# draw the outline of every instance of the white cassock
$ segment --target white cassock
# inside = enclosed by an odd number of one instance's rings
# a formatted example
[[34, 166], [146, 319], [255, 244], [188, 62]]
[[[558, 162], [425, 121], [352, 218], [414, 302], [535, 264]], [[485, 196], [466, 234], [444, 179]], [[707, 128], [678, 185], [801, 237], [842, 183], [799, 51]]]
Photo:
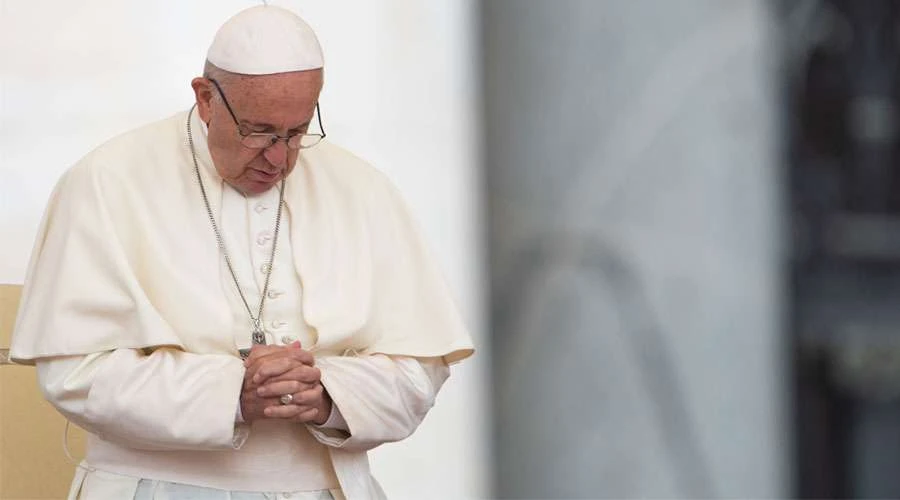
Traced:
[[[199, 191], [188, 145], [185, 112], [113, 139], [93, 152], [66, 173], [53, 192], [35, 244], [11, 347], [13, 361], [36, 364], [43, 393], [66, 417], [90, 432], [86, 457], [75, 478], [71, 498], [149, 498], [171, 496], [239, 498], [243, 491], [288, 494], [293, 498], [320, 498], [325, 492], [352, 499], [384, 497], [369, 471], [366, 450], [409, 436], [421, 422], [450, 372], [447, 366], [473, 354], [472, 343], [402, 201], [384, 176], [356, 157], [327, 142], [302, 152], [285, 188], [285, 206], [264, 317], [268, 344], [289, 344], [297, 340], [314, 354], [335, 409], [323, 427], [271, 420], [241, 423], [238, 410], [244, 368], [238, 350], [250, 346], [252, 325], [218, 249]], [[257, 197], [245, 197], [223, 182], [212, 165], [201, 122], [194, 113], [192, 126], [201, 173], [244, 293], [252, 308], [259, 304], [278, 200], [277, 187]]]

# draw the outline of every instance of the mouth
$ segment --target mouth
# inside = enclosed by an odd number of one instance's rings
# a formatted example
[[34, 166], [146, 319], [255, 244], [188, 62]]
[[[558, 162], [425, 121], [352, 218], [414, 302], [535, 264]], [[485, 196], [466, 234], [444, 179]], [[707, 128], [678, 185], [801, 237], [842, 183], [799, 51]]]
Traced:
[[266, 182], [272, 182], [278, 179], [279, 175], [280, 175], [280, 171], [276, 171], [272, 173], [267, 172], [262, 170], [255, 169], [251, 169], [253, 174], [261, 181]]

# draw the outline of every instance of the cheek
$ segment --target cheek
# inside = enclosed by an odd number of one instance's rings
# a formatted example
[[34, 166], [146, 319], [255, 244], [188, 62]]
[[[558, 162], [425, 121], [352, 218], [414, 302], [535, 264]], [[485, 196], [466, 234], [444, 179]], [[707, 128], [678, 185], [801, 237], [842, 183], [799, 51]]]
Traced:
[[230, 138], [215, 137], [211, 134], [209, 138], [210, 152], [216, 167], [222, 177], [226, 179], [233, 179], [241, 176], [256, 159], [258, 155], [257, 151], [249, 150]]
[[208, 137], [208, 142], [211, 152], [215, 152], [220, 155], [226, 155], [230, 156], [233, 155], [234, 141], [229, 137], [222, 133], [217, 133], [210, 129]]
[[[230, 178], [235, 179], [247, 174], [250, 169], [260, 162], [260, 155], [254, 152], [247, 152], [245, 149], [240, 151], [237, 151], [229, 157], [228, 167], [227, 168]], [[259, 164], [259, 168], [263, 169], [266, 167]]]

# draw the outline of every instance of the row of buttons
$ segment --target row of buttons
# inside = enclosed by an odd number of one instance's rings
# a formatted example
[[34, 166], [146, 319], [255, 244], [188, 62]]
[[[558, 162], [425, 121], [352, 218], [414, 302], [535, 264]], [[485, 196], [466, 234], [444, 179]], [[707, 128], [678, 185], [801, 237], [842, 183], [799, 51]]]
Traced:
[[[258, 233], [256, 241], [257, 245], [261, 247], [269, 246], [273, 238], [272, 231], [267, 230]], [[269, 327], [273, 330], [277, 330], [282, 329], [288, 325], [288, 322], [280, 320], [273, 320], [269, 322]], [[258, 214], [262, 214], [270, 208], [269, 205], [260, 201], [255, 204], [254, 211]], [[282, 344], [287, 345], [297, 341], [299, 337], [292, 335], [284, 335], [279, 338]], [[272, 299], [277, 299], [285, 293], [283, 290], [271, 289], [267, 293], [267, 298]], [[263, 263], [259, 269], [262, 275], [269, 273], [270, 265]], [[284, 497], [290, 497], [290, 494], [284, 494]]]
[[[299, 340], [299, 337], [292, 335], [282, 335], [280, 338], [281, 344], [286, 345], [293, 343]], [[266, 339], [266, 343], [269, 344], [273, 343], [275, 338], [271, 333], [272, 332], [267, 332]]]
[[263, 201], [259, 201], [254, 205], [254, 209], [259, 215], [270, 208], [268, 204], [264, 203]]
[[264, 231], [259, 234], [257, 240], [257, 244], [262, 247], [267, 246], [272, 239], [272, 233], [269, 231]]

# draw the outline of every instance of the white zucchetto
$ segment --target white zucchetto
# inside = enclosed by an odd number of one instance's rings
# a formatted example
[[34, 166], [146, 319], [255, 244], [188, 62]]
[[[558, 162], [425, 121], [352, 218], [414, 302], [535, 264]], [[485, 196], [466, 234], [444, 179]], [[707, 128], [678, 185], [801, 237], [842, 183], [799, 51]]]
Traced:
[[322, 49], [312, 28], [300, 17], [287, 9], [266, 5], [247, 8], [231, 17], [217, 32], [207, 54], [207, 60], [218, 68], [234, 73], [249, 75], [260, 75], [301, 71], [322, 68], [324, 64]]

